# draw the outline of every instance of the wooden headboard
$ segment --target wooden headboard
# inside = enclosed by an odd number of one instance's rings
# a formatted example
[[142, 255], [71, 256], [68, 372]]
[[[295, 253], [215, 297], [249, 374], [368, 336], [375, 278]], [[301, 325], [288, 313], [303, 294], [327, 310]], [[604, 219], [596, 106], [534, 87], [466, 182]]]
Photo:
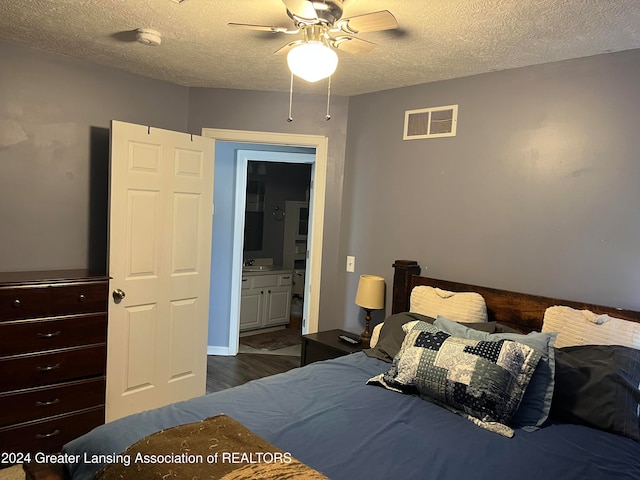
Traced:
[[396, 260], [393, 265], [394, 271], [392, 314], [409, 311], [411, 290], [417, 285], [425, 285], [458, 292], [477, 292], [485, 299], [489, 321], [495, 321], [527, 333], [531, 331], [541, 331], [544, 312], [548, 307], [556, 305], [563, 305], [578, 309], [587, 309], [600, 314], [605, 314], [640, 323], [640, 312], [604, 306], [508, 291], [473, 285], [436, 279], [420, 276], [420, 267], [416, 261], [406, 260]]

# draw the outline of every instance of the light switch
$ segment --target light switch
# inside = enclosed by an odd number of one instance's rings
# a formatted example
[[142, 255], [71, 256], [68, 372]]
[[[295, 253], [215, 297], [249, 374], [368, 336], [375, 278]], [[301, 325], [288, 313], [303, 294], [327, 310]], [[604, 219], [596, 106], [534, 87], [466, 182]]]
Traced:
[[347, 256], [346, 267], [346, 271], [349, 272], [354, 272], [355, 270], [355, 256]]

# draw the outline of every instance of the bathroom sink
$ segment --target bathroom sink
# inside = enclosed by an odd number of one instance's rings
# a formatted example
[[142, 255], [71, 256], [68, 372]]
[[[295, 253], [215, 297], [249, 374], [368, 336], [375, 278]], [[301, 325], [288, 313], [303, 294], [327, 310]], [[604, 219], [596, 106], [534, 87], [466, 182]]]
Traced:
[[273, 265], [253, 265], [251, 266], [244, 266], [242, 267], [243, 271], [248, 272], [252, 272], [269, 271], [273, 269]]

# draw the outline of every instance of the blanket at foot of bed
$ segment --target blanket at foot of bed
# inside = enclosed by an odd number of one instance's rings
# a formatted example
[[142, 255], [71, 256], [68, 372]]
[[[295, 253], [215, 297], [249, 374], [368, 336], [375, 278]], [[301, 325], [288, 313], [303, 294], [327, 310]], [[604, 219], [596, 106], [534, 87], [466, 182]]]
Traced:
[[142, 480], [180, 478], [211, 478], [223, 480], [261, 479], [328, 480], [327, 477], [294, 459], [288, 452], [284, 452], [249, 430], [240, 423], [225, 415], [221, 414], [202, 421], [173, 427], [150, 435], [138, 441], [120, 454], [114, 455], [106, 467], [96, 475], [96, 480]]

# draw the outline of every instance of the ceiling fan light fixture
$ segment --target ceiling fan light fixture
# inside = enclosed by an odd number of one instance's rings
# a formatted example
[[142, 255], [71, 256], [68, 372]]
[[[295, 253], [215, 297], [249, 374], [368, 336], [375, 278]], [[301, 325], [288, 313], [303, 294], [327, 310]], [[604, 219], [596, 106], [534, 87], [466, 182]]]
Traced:
[[335, 51], [321, 41], [315, 40], [310, 40], [291, 49], [287, 56], [287, 61], [289, 68], [293, 74], [309, 82], [315, 82], [329, 77], [335, 72], [338, 62], [338, 57]]

